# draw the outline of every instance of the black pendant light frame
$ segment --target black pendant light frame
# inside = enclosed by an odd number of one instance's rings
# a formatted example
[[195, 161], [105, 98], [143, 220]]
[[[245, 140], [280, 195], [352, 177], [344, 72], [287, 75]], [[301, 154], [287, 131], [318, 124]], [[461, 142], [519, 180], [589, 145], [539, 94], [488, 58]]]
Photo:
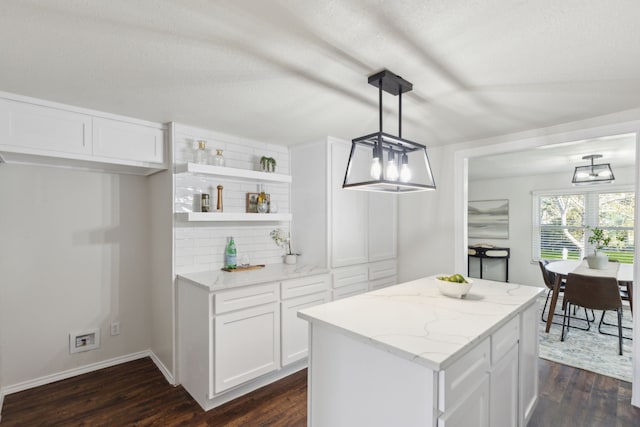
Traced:
[[[594, 159], [602, 158], [602, 154], [594, 154], [588, 155], [582, 157], [583, 160], [590, 160], [590, 165], [576, 167], [574, 171], [572, 182], [573, 185], [585, 185], [605, 183], [610, 183], [614, 182], [615, 178], [609, 163], [594, 164]], [[605, 176], [599, 176], [602, 171], [606, 172]], [[585, 173], [587, 174], [587, 179], [580, 176]]]
[[[369, 77], [368, 83], [378, 88], [379, 94], [379, 131], [374, 133], [353, 139], [348, 165], [343, 184], [344, 189], [359, 189], [373, 191], [396, 192], [406, 192], [435, 190], [436, 187], [426, 149], [424, 145], [402, 138], [402, 94], [412, 90], [413, 84], [386, 69]], [[379, 161], [384, 164], [383, 154], [386, 150], [394, 160], [398, 169], [408, 162], [407, 154], [419, 150], [424, 152], [425, 165], [431, 184], [423, 184], [414, 182], [408, 183], [397, 180], [385, 179], [382, 172], [380, 178], [348, 184], [349, 167], [358, 146], [364, 146], [371, 150], [373, 157], [378, 157]], [[391, 135], [383, 132], [383, 91], [399, 97], [398, 118], [398, 136]]]

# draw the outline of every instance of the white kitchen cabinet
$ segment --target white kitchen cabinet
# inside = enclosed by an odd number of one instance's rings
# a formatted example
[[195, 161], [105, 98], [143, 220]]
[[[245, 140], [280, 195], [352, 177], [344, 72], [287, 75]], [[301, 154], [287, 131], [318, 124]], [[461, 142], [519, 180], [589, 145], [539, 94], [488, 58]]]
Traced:
[[93, 118], [93, 156], [129, 161], [134, 161], [154, 163], [163, 163], [165, 158], [165, 133], [163, 129], [124, 122], [116, 120], [101, 118]]
[[534, 304], [522, 313], [520, 317], [519, 364], [519, 381], [520, 385], [519, 392], [519, 426], [526, 426], [530, 419], [537, 404], [538, 386], [538, 315], [537, 306]]
[[[310, 322], [311, 335], [309, 375], [309, 426], [347, 426], [365, 424], [369, 427], [396, 425], [408, 427], [526, 426], [528, 419], [520, 419], [520, 402], [525, 401], [524, 413], [528, 415], [536, 403], [537, 383], [530, 384], [527, 379], [537, 375], [537, 369], [522, 359], [521, 342], [525, 348], [537, 341], [537, 328], [529, 327], [529, 319], [536, 323], [537, 297], [542, 289], [477, 280], [474, 289], [485, 298], [473, 302], [474, 309], [469, 311], [468, 304], [440, 295], [433, 285], [434, 278], [423, 278], [376, 292], [376, 298], [357, 296], [350, 299], [300, 311], [298, 316]], [[389, 338], [391, 330], [394, 337], [413, 336], [417, 330], [423, 330], [426, 324], [425, 334], [420, 341]], [[448, 337], [465, 336], [465, 341], [454, 345]], [[439, 320], [432, 318], [433, 309], [439, 312]], [[389, 414], [399, 417], [400, 421], [387, 419]], [[407, 316], [397, 316], [400, 311]]]
[[518, 348], [515, 344], [505, 356], [494, 364], [491, 369], [490, 386], [490, 426], [518, 426], [518, 387], [519, 383], [518, 360]]
[[322, 274], [282, 281], [281, 286], [281, 362], [283, 367], [306, 358], [308, 354], [308, 326], [307, 322], [297, 317], [297, 312], [302, 309], [325, 303], [330, 301], [330, 277], [326, 274]]
[[368, 262], [368, 192], [345, 190], [342, 187], [350, 151], [350, 145], [341, 143], [336, 141], [329, 144], [330, 156], [330, 174], [331, 178], [330, 201], [331, 208], [330, 213], [331, 268], [335, 268], [364, 263]]
[[165, 152], [165, 125], [137, 120], [15, 95], [0, 93], [0, 158], [8, 163], [20, 163], [86, 169], [143, 175], [147, 175], [166, 169]]
[[324, 292], [298, 297], [283, 301], [281, 304], [281, 326], [282, 334], [281, 338], [282, 344], [281, 356], [282, 367], [302, 359], [306, 358], [308, 354], [308, 323], [297, 317], [297, 312], [302, 309], [325, 303], [330, 301], [329, 292]]
[[371, 291], [395, 285], [397, 284], [397, 279], [396, 275], [391, 277], [372, 280], [369, 281], [369, 289], [367, 290]]
[[484, 374], [481, 381], [476, 386], [466, 390], [467, 392], [463, 400], [461, 400], [457, 408], [439, 418], [437, 423], [438, 427], [467, 427], [472, 426], [476, 427], [503, 426], [514, 426], [511, 424], [489, 424], [489, 376]]
[[344, 298], [366, 292], [369, 288], [368, 277], [369, 276], [367, 264], [361, 264], [345, 267], [337, 268], [332, 271], [332, 278], [333, 300]]
[[[291, 147], [292, 195], [292, 212], [296, 215], [291, 227], [297, 244], [303, 253], [304, 263], [327, 266], [336, 272], [349, 267], [361, 266], [366, 270], [371, 262], [394, 260], [397, 256], [397, 195], [342, 189], [351, 146], [347, 141], [329, 137], [325, 141]], [[356, 282], [351, 281], [352, 291], [342, 290], [334, 278], [334, 297], [352, 295], [358, 292]], [[364, 278], [357, 283], [394, 276], [390, 275]]]
[[369, 214], [368, 219], [368, 261], [373, 262], [397, 258], [397, 194], [374, 192], [369, 192], [368, 209]]
[[256, 282], [257, 276], [245, 282], [252, 272], [240, 273], [205, 272], [182, 275], [178, 277], [177, 292], [177, 379], [203, 409], [208, 410], [304, 368], [308, 351], [308, 324], [297, 316], [298, 310], [315, 306], [329, 301], [330, 277], [325, 269], [302, 274], [285, 266], [269, 266], [255, 273], [268, 282]]
[[40, 106], [29, 103], [0, 99], [0, 142], [3, 150], [20, 151], [36, 155], [47, 155], [62, 156], [66, 154], [74, 154], [91, 155], [91, 139], [92, 119], [89, 115]]
[[278, 303], [272, 303], [218, 316], [214, 319], [214, 373], [215, 383], [214, 392], [219, 393], [280, 368], [279, 316]]

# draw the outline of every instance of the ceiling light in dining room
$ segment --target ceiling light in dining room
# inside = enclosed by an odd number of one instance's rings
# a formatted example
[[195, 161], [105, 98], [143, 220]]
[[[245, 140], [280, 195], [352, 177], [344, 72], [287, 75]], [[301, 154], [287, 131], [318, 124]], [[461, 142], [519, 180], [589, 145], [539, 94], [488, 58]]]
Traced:
[[600, 154], [585, 155], [581, 158], [585, 160], [590, 160], [590, 165], [576, 167], [573, 175], [572, 184], [575, 185], [585, 185], [603, 183], [612, 183], [615, 179], [609, 163], [598, 164], [594, 164], [594, 159], [598, 159], [604, 157]]
[[[378, 88], [379, 96], [379, 131], [374, 133], [353, 139], [348, 163], [342, 188], [369, 191], [400, 193], [435, 190], [435, 182], [425, 146], [421, 144], [402, 138], [402, 94], [412, 90], [413, 85], [390, 71], [385, 70], [368, 77], [368, 83]], [[398, 137], [383, 132], [383, 91], [399, 97], [398, 120]]]

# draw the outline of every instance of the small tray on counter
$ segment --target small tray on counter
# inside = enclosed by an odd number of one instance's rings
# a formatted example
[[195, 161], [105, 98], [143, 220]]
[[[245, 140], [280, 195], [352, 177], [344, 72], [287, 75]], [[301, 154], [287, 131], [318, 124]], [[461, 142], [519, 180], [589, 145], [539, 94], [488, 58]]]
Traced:
[[263, 264], [261, 265], [237, 266], [239, 267], [235, 268], [236, 269], [223, 268], [220, 270], [227, 272], [239, 272], [253, 270], [264, 268], [266, 266]]

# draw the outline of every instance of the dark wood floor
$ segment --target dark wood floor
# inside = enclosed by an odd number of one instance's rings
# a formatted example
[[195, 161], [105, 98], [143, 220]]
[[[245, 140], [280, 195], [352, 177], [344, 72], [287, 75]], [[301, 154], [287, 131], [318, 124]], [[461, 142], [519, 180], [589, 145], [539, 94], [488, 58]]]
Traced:
[[[149, 426], [306, 426], [306, 370], [293, 375], [208, 412], [204, 412], [190, 397], [183, 388], [170, 386], [150, 359], [146, 358], [6, 396], [2, 413], [2, 426]], [[623, 427], [640, 426], [640, 409], [630, 406], [631, 384], [625, 382], [540, 359], [540, 393], [538, 405], [529, 427], [547, 426], [551, 427], [574, 426]]]

